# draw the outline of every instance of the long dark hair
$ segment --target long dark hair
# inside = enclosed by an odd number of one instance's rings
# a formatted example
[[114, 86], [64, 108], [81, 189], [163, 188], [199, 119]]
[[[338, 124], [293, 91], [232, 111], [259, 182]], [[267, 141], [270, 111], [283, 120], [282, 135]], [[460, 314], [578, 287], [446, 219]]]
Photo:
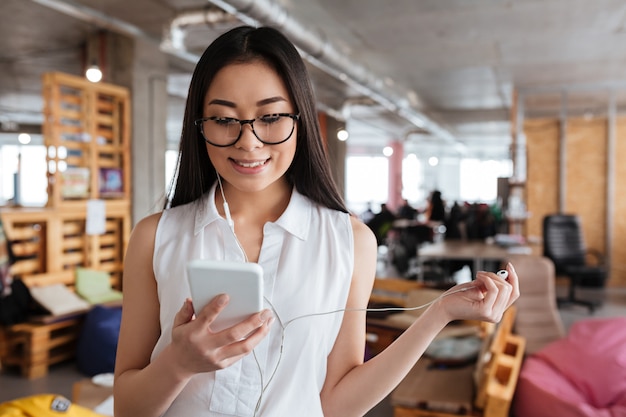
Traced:
[[341, 196], [333, 180], [317, 117], [314, 94], [305, 64], [293, 44], [278, 30], [267, 27], [255, 28], [248, 26], [239, 26], [219, 36], [204, 52], [195, 68], [190, 85], [183, 122], [177, 166], [173, 181], [173, 194], [170, 199], [166, 199], [165, 207], [174, 207], [197, 200], [214, 184], [217, 178], [215, 169], [208, 156], [204, 141], [199, 130], [194, 124], [194, 120], [202, 117], [203, 106], [205, 95], [217, 72], [229, 64], [259, 61], [265, 62], [274, 68], [285, 83], [300, 117], [297, 133], [297, 147], [294, 158], [286, 173], [287, 182], [296, 187], [297, 191], [306, 196], [314, 202], [332, 209], [348, 212]]

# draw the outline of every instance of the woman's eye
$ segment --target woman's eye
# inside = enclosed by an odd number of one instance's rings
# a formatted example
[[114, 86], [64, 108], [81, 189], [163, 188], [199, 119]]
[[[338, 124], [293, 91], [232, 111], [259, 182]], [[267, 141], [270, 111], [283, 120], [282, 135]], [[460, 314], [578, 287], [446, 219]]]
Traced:
[[240, 122], [236, 119], [232, 118], [214, 118], [213, 120], [216, 124], [226, 126], [235, 125], [233, 124], [237, 124]]
[[271, 115], [266, 115], [259, 118], [261, 122], [265, 123], [266, 124], [271, 124], [275, 123], [279, 121], [281, 117], [280, 115], [273, 114]]

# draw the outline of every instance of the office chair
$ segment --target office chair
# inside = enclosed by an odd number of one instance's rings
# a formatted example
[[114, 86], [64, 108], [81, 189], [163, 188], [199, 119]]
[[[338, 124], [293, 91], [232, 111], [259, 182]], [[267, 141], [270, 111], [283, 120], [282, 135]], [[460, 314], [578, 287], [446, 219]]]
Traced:
[[[543, 252], [546, 257], [552, 260], [555, 266], [556, 274], [568, 277], [570, 281], [567, 299], [557, 299], [558, 305], [575, 304], [586, 306], [592, 314], [599, 303], [588, 300], [583, 300], [576, 297], [576, 287], [582, 286], [591, 287], [604, 287], [607, 275], [603, 257], [600, 253], [586, 247], [579, 217], [575, 215], [563, 214], [553, 214], [543, 217]], [[592, 265], [586, 261], [588, 256], [596, 258]]]

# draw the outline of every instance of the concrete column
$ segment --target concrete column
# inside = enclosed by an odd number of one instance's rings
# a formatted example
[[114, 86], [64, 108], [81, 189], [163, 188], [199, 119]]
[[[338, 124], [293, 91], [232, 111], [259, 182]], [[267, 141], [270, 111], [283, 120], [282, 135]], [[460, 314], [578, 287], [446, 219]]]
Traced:
[[395, 210], [399, 207], [402, 201], [402, 166], [404, 155], [404, 147], [402, 141], [394, 140], [388, 145], [393, 149], [393, 153], [389, 158], [389, 190], [388, 205], [390, 209]]
[[325, 117], [326, 123], [321, 125], [325, 130], [324, 135], [326, 139], [330, 163], [333, 173], [334, 179], [341, 194], [345, 197], [345, 173], [347, 146], [345, 141], [339, 141], [337, 138], [337, 131], [340, 129], [345, 128], [345, 123], [327, 115]]
[[167, 148], [166, 137], [166, 126], [168, 97], [167, 90], [167, 58], [159, 49], [157, 45], [140, 39], [131, 39], [117, 34], [107, 34], [107, 64], [105, 71], [106, 81], [128, 87], [131, 93], [132, 147], [132, 209], [133, 225], [145, 216], [158, 211], [163, 207], [165, 195], [165, 152]]

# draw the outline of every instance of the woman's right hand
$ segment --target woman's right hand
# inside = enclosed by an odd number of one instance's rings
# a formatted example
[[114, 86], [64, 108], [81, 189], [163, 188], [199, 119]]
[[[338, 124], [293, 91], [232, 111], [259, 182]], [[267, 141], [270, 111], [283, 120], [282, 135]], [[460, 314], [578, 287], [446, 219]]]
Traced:
[[190, 299], [186, 299], [182, 307], [175, 316], [172, 334], [172, 345], [179, 368], [182, 373], [189, 375], [205, 372], [210, 372], [226, 368], [253, 350], [269, 332], [269, 328], [274, 320], [271, 311], [266, 309], [249, 317], [236, 325], [218, 332], [213, 332], [210, 328], [211, 324], [228, 303], [229, 299], [225, 293], [217, 296], [210, 302], [194, 317], [194, 309]]

